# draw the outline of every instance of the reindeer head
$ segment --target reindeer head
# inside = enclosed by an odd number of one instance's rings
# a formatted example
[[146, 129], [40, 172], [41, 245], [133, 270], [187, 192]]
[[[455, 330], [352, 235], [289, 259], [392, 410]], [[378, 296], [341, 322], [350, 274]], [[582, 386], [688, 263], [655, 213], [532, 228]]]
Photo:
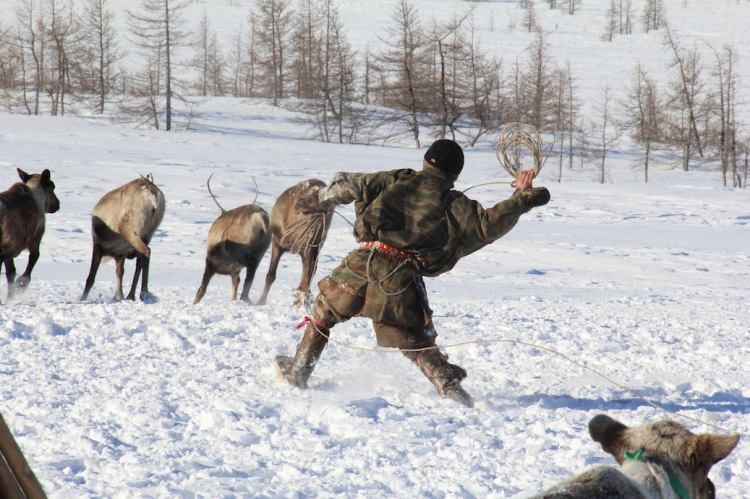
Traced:
[[54, 213], [59, 210], [60, 206], [59, 200], [55, 194], [55, 185], [51, 178], [50, 170], [46, 169], [40, 174], [29, 174], [17, 167], [18, 174], [23, 183], [27, 185], [31, 190], [38, 203], [43, 206], [45, 213]]
[[666, 420], [631, 428], [605, 415], [598, 415], [589, 422], [589, 431], [592, 438], [596, 441], [622, 465], [632, 452], [643, 450], [643, 455], [660, 463], [682, 478], [682, 484], [687, 490], [691, 498], [710, 498], [714, 496], [713, 485], [708, 477], [711, 466], [730, 454], [739, 441], [740, 435], [694, 434], [677, 422]]

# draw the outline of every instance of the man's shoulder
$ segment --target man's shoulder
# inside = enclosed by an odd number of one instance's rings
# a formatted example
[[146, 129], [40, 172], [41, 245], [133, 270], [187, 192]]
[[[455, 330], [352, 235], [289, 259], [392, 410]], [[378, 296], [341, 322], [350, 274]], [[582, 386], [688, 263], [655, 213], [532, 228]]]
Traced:
[[406, 178], [411, 177], [417, 174], [418, 172], [412, 169], [408, 168], [403, 168], [399, 169], [396, 169], [385, 172], [398, 178]]
[[445, 205], [448, 211], [454, 216], [466, 221], [469, 216], [483, 209], [482, 205], [477, 201], [470, 198], [461, 191], [451, 190], [445, 195]]
[[446, 200], [452, 204], [457, 203], [462, 204], [476, 202], [471, 199], [462, 192], [454, 189], [449, 190], [446, 195]]

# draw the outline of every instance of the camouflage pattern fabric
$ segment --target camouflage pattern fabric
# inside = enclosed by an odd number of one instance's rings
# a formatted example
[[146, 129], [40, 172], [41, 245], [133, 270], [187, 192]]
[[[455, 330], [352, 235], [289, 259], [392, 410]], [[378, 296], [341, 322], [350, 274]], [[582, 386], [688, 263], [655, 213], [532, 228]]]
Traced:
[[328, 189], [320, 190], [321, 204], [346, 204], [354, 201], [356, 217], [354, 234], [357, 241], [381, 241], [393, 247], [410, 253], [420, 274], [424, 276], [436, 276], [452, 269], [459, 259], [497, 240], [513, 228], [521, 215], [529, 210], [523, 205], [521, 197], [516, 194], [488, 209], [452, 188], [453, 180], [437, 168], [426, 166], [421, 172], [406, 169], [368, 174], [337, 173]]
[[[376, 322], [382, 322], [407, 327], [423, 327], [431, 322], [432, 312], [429, 307], [422, 278], [413, 264], [407, 263], [397, 268], [403, 262], [396, 258], [367, 250], [353, 250], [331, 274], [330, 279], [336, 282], [345, 292], [364, 299], [364, 303], [357, 315], [367, 317]], [[319, 286], [325, 295], [324, 286]]]
[[[357, 315], [368, 317], [374, 321], [412, 328], [431, 328], [432, 311], [429, 306], [422, 276], [435, 276], [451, 270], [459, 259], [495, 241], [513, 228], [521, 215], [528, 210], [516, 194], [488, 209], [453, 189], [452, 179], [437, 168], [426, 166], [421, 172], [406, 169], [368, 174], [338, 173], [328, 188], [319, 191], [321, 206], [355, 202], [356, 219], [354, 233], [358, 241], [380, 241], [410, 254], [412, 258], [406, 265], [398, 258], [367, 250], [353, 250], [320, 286], [322, 295], [332, 292], [331, 280], [346, 292], [365, 300]], [[378, 336], [378, 343], [383, 345], [392, 342]]]

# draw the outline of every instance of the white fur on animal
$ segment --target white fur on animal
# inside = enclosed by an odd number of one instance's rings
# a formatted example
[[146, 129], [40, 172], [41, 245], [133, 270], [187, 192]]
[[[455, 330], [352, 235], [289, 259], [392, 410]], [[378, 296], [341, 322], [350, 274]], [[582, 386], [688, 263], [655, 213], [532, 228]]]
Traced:
[[320, 190], [327, 185], [320, 180], [310, 179], [294, 185], [283, 192], [276, 201], [271, 213], [272, 253], [264, 289], [257, 304], [265, 304], [271, 287], [276, 278], [277, 269], [281, 256], [287, 251], [301, 256], [303, 266], [301, 279], [295, 295], [295, 306], [302, 305], [310, 293], [310, 283], [315, 273], [318, 254], [326, 238], [333, 214], [333, 207], [325, 212], [305, 214], [295, 209], [297, 200]]
[[577, 498], [582, 499], [684, 499], [684, 494], [691, 499], [712, 499], [715, 495], [714, 487], [708, 476], [711, 466], [730, 454], [739, 441], [740, 435], [694, 434], [678, 423], [667, 420], [631, 428], [605, 415], [598, 415], [589, 422], [589, 430], [591, 437], [600, 444], [605, 451], [613, 455], [621, 467], [597, 466], [555, 486], [537, 497], [547, 499]]
[[[0, 267], [5, 264], [8, 287], [8, 299], [12, 299], [15, 289], [25, 289], [29, 284], [32, 271], [40, 255], [40, 243], [46, 227], [45, 213], [53, 213], [59, 210], [60, 204], [54, 192], [55, 186], [51, 179], [50, 171], [46, 169], [40, 174], [29, 174], [18, 167], [17, 171], [23, 183], [17, 183], [0, 194]], [[16, 271], [13, 259], [24, 250], [29, 250], [29, 259], [24, 273], [16, 280]]]
[[208, 234], [206, 263], [202, 281], [193, 303], [198, 303], [204, 296], [209, 282], [214, 274], [230, 275], [232, 280], [231, 299], [236, 301], [241, 269], [246, 268], [246, 275], [240, 299], [249, 303], [248, 294], [252, 284], [256, 270], [271, 241], [269, 217], [265, 210], [253, 203], [225, 211], [210, 191], [210, 176], [207, 182], [209, 192], [222, 212], [212, 225]]
[[135, 292], [140, 274], [142, 274], [140, 298], [144, 300], [149, 296], [148, 287], [149, 268], [151, 251], [149, 245], [151, 238], [163, 219], [165, 211], [165, 198], [162, 192], [150, 178], [140, 177], [113, 190], [104, 195], [94, 208], [92, 219], [93, 250], [91, 267], [81, 300], [86, 299], [94, 283], [98, 268], [103, 257], [115, 258], [117, 283], [114, 299], [119, 300], [123, 299], [122, 283], [125, 259], [136, 258], [136, 267], [131, 288], [126, 299], [135, 300]]

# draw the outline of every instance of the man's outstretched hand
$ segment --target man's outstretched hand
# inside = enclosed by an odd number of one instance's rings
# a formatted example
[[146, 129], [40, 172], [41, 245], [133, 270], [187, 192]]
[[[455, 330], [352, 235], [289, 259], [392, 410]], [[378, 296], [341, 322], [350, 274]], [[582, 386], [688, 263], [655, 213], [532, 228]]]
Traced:
[[534, 176], [534, 170], [522, 170], [516, 178], [516, 190], [522, 191], [522, 190], [533, 187], [532, 183]]
[[538, 187], [534, 188], [532, 184], [534, 176], [534, 170], [525, 170], [520, 172], [516, 178], [516, 191], [514, 196], [518, 198], [522, 206], [527, 211], [532, 208], [545, 205], [550, 201], [550, 193], [545, 187]]

